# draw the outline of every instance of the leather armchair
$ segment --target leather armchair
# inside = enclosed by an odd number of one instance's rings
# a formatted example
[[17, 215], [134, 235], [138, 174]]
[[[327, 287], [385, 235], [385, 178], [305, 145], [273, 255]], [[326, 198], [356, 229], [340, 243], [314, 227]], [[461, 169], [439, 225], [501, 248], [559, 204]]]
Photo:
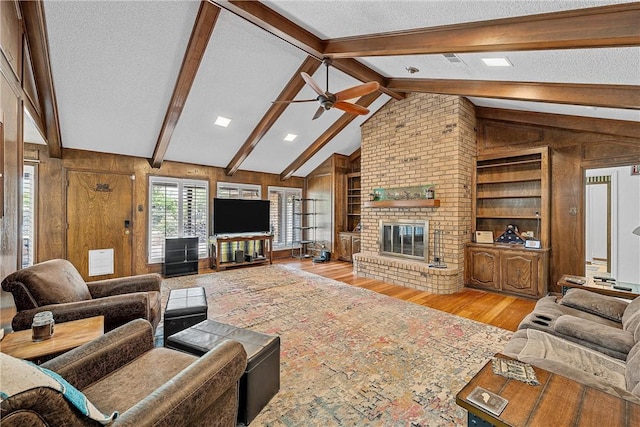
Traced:
[[[154, 348], [153, 331], [149, 322], [139, 318], [92, 341], [40, 365], [54, 371], [83, 393], [102, 413], [109, 414], [117, 410], [119, 415], [109, 426], [236, 426], [238, 382], [246, 367], [246, 352], [239, 342], [225, 341], [199, 358], [182, 352], [161, 347]], [[49, 388], [42, 387], [25, 391], [1, 402], [0, 424], [4, 427], [23, 426], [78, 426], [97, 425], [97, 423], [80, 414], [60, 393]]]
[[105, 331], [109, 331], [134, 319], [141, 318], [148, 320], [155, 330], [161, 316], [161, 304], [160, 289], [162, 278], [157, 274], [150, 274], [103, 280], [86, 283], [77, 270], [68, 260], [56, 259], [36, 264], [11, 274], [2, 281], [2, 290], [12, 293], [18, 312], [11, 322], [14, 330], [30, 329], [34, 315], [40, 311], [52, 311], [56, 323], [102, 315], [105, 319]]

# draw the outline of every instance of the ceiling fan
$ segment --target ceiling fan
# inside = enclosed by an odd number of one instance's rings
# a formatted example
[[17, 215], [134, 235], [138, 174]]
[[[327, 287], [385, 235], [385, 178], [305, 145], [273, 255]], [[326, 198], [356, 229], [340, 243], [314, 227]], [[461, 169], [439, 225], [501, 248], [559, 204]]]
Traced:
[[347, 100], [361, 97], [376, 91], [380, 87], [379, 83], [374, 81], [351, 87], [335, 93], [329, 92], [329, 67], [331, 64], [331, 58], [324, 58], [322, 62], [326, 67], [327, 72], [326, 79], [326, 91], [323, 91], [310, 75], [305, 72], [301, 72], [301, 76], [304, 80], [318, 95], [315, 99], [283, 101], [274, 101], [281, 103], [297, 103], [318, 101], [320, 106], [312, 118], [314, 120], [321, 116], [323, 112], [334, 107], [343, 111], [353, 114], [364, 115], [369, 113], [368, 109], [362, 106], [347, 101]]

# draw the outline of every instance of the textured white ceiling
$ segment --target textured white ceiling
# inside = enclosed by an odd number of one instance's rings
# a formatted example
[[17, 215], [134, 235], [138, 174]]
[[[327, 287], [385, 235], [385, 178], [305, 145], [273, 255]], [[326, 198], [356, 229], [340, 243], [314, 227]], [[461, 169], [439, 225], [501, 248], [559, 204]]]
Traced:
[[567, 1], [545, 0], [505, 0], [499, 1], [483, 0], [313, 0], [262, 1], [269, 7], [323, 39], [346, 37], [351, 36], [470, 22], [585, 8], [620, 3], [628, 3], [628, 0], [571, 0]]
[[[132, 155], [151, 158], [180, 68], [199, 5], [198, 1], [46, 1], [45, 5], [52, 69], [61, 125], [63, 147]], [[222, 10], [187, 101], [168, 148], [165, 159], [190, 163], [226, 167], [305, 58], [304, 52], [227, 11]], [[460, 54], [463, 64], [452, 64], [441, 55], [422, 55], [360, 58], [361, 62], [387, 77], [400, 77], [640, 85], [640, 47], [626, 48]], [[626, 1], [536, 1], [522, 0], [500, 1], [444, 1], [298, 0], [264, 2], [270, 7], [322, 38], [330, 38], [435, 26], [621, 3]], [[291, 104], [239, 168], [279, 174], [343, 114], [338, 110], [329, 110], [319, 120], [311, 121], [318, 103]], [[640, 117], [639, 111], [480, 98], [470, 98], [475, 105], [482, 106], [637, 121]], [[304, 177], [333, 153], [350, 154], [360, 146], [360, 125], [369, 115], [357, 118], [293, 175]], [[330, 72], [330, 88], [333, 93], [359, 83], [333, 68]], [[515, 66], [507, 68], [489, 68], [480, 63], [480, 57], [506, 55]], [[216, 127], [213, 122], [219, 114], [233, 120], [228, 128]], [[321, 66], [313, 76], [321, 87], [325, 86], [325, 68]], [[296, 99], [316, 98], [314, 92], [305, 86]], [[383, 94], [369, 109], [374, 112], [390, 99]], [[287, 132], [299, 135], [294, 142], [282, 141]], [[420, 68], [420, 73], [411, 75], [405, 70], [409, 66]]]
[[50, 59], [59, 110], [62, 144], [66, 147], [147, 157], [151, 157], [178, 74], [198, 8], [198, 2], [122, 2], [46, 1], [45, 9], [50, 49]]
[[[225, 167], [244, 143], [254, 128], [307, 56], [297, 49], [228, 12], [221, 11], [205, 55], [167, 152], [166, 159], [194, 163], [206, 161], [209, 165]], [[233, 119], [227, 128], [218, 127], [213, 123], [218, 115]]]

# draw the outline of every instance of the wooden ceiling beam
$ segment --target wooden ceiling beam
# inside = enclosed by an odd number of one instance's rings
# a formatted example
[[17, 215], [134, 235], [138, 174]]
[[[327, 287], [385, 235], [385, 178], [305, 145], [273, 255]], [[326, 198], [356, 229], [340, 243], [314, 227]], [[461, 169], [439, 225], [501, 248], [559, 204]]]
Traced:
[[341, 38], [326, 40], [324, 54], [333, 58], [376, 56], [456, 53], [591, 48], [640, 46], [640, 2], [623, 4], [526, 16], [393, 32]]
[[341, 58], [332, 60], [332, 66], [346, 74], [351, 76], [363, 82], [376, 81], [380, 84], [380, 91], [398, 100], [404, 99], [407, 96], [403, 93], [390, 90], [387, 87], [389, 79], [382, 76], [369, 68], [362, 65], [361, 63], [354, 59], [346, 58]]
[[[288, 43], [321, 60], [326, 57], [324, 44], [323, 40], [258, 1], [240, 0], [211, 0], [219, 6], [252, 23]], [[403, 99], [405, 95], [391, 91], [386, 88], [387, 79], [383, 76], [356, 60], [348, 59], [333, 62], [333, 67], [363, 82], [376, 81], [381, 85], [382, 92], [396, 99]]]
[[[271, 106], [253, 130], [243, 145], [234, 156], [226, 168], [226, 174], [230, 176], [233, 175], [263, 137], [269, 130], [289, 105], [285, 103], [272, 103]], [[318, 69], [321, 63], [314, 57], [308, 56], [291, 78], [276, 100], [279, 101], [292, 101], [306, 83], [299, 73], [305, 72], [311, 75]]]
[[388, 88], [406, 92], [419, 92], [481, 97], [552, 103], [631, 109], [640, 109], [640, 86], [554, 83], [493, 81], [442, 79], [406, 79], [390, 79]]
[[49, 149], [49, 156], [53, 158], [62, 158], [62, 143], [57, 102], [50, 63], [49, 48], [43, 2], [21, 1], [20, 5], [25, 29], [26, 38], [31, 57], [35, 82], [41, 104], [40, 109], [43, 113], [42, 117], [44, 124], [43, 130]]
[[[285, 180], [291, 177], [295, 171], [301, 167], [322, 148], [328, 143], [356, 118], [359, 115], [345, 113], [335, 122], [317, 139], [280, 174], [280, 179]], [[359, 99], [356, 104], [366, 107], [370, 106], [381, 94], [380, 90], [364, 96]]]
[[192, 31], [170, 102], [166, 113], [150, 163], [152, 167], [159, 168], [162, 164], [173, 133], [180, 117], [192, 86], [219, 14], [220, 8], [205, 0], [202, 0]]
[[319, 59], [323, 59], [323, 45], [321, 40], [316, 36], [302, 27], [294, 23], [270, 8], [258, 1], [248, 0], [235, 1], [219, 0], [212, 0], [217, 5], [263, 29], [268, 32]]
[[480, 119], [506, 121], [530, 125], [535, 125], [568, 129], [577, 131], [588, 132], [634, 138], [637, 138], [640, 133], [640, 122], [596, 118], [566, 115], [502, 109], [483, 107], [476, 107], [476, 117]]

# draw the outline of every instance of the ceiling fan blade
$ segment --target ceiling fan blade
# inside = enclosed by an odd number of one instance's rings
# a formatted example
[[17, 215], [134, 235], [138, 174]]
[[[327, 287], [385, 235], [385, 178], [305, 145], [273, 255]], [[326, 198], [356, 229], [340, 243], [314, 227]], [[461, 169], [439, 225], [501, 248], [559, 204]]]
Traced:
[[342, 90], [336, 93], [335, 92], [336, 101], [344, 101], [349, 99], [358, 98], [365, 95], [369, 94], [378, 90], [380, 86], [378, 82], [373, 81]]
[[339, 101], [334, 104], [334, 107], [346, 112], [354, 114], [363, 115], [370, 113], [368, 109], [359, 105], [343, 101]]
[[318, 118], [322, 115], [325, 110], [326, 109], [322, 106], [320, 106], [314, 115], [312, 119], [313, 120], [317, 119]]
[[304, 81], [319, 95], [325, 95], [325, 94], [317, 83], [313, 80], [311, 76], [305, 72], [301, 72], [301, 75]]
[[272, 101], [272, 103], [287, 103], [285, 104], [294, 103], [298, 103], [313, 102], [317, 102], [317, 99], [308, 99], [306, 100], [280, 100]]

